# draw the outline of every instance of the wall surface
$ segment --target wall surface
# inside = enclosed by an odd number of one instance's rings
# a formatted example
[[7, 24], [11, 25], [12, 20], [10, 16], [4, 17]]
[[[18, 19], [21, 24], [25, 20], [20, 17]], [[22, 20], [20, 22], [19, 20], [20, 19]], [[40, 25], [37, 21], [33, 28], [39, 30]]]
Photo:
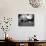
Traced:
[[[30, 38], [28, 37], [32, 37], [35, 33], [37, 35], [37, 39], [42, 40], [46, 40], [45, 36], [46, 37], [45, 33], [46, 35], [45, 31], [46, 33], [45, 26], [45, 19], [46, 11], [46, 7], [43, 3], [43, 6], [38, 8], [34, 8], [30, 5], [28, 0], [0, 0], [0, 19], [1, 21], [4, 16], [8, 17], [12, 17], [13, 18], [12, 23], [12, 25], [9, 32], [8, 30], [8, 34], [9, 33], [18, 40], [26, 40]], [[18, 24], [18, 14], [35, 14], [35, 26], [25, 27], [19, 27]], [[0, 28], [0, 39], [4, 39], [3, 35], [5, 34], [3, 32]]]

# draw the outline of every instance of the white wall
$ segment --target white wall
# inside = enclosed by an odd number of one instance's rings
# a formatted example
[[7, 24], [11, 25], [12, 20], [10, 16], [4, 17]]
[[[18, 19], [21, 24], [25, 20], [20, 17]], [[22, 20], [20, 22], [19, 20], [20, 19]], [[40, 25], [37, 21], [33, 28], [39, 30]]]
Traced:
[[[45, 40], [45, 35], [46, 33], [45, 33], [45, 28], [44, 27], [45, 27], [45, 15], [46, 15], [46, 6], [43, 5], [43, 7], [40, 7], [40, 8], [34, 8], [30, 6], [29, 1], [28, 0], [0, 0], [0, 17], [6, 16], [6, 17], [12, 17], [13, 19], [12, 25], [10, 31], [8, 31], [10, 34], [12, 34], [14, 37], [16, 37], [17, 40], [27, 40], [29, 37], [32, 37], [35, 34], [37, 35], [37, 37], [39, 40]], [[30, 26], [30, 27], [20, 27], [18, 26], [18, 14], [27, 14], [28, 12], [29, 14], [35, 14], [35, 26]], [[0, 39], [2, 39], [4, 37], [0, 36]], [[3, 35], [1, 34], [2, 33], [2, 31], [0, 31], [0, 35]], [[0, 18], [1, 19], [1, 18]], [[45, 33], [45, 34], [44, 33]]]

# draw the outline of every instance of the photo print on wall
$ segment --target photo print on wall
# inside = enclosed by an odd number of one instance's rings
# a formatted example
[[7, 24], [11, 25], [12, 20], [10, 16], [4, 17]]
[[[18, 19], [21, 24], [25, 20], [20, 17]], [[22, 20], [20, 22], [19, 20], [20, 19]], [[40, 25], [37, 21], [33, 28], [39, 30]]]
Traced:
[[34, 26], [34, 14], [18, 14], [18, 26]]

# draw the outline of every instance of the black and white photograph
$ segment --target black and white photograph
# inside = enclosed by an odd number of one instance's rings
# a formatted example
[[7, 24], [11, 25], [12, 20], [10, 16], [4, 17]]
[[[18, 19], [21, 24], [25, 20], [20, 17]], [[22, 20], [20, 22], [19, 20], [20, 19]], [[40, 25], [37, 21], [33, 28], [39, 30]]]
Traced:
[[18, 14], [18, 26], [34, 26], [34, 14]]

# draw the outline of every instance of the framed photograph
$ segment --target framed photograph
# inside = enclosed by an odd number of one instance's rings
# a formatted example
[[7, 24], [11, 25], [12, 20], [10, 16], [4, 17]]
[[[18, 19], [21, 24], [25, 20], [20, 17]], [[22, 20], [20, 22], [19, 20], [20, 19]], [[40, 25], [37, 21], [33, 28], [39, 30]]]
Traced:
[[18, 14], [18, 26], [34, 26], [34, 14]]

